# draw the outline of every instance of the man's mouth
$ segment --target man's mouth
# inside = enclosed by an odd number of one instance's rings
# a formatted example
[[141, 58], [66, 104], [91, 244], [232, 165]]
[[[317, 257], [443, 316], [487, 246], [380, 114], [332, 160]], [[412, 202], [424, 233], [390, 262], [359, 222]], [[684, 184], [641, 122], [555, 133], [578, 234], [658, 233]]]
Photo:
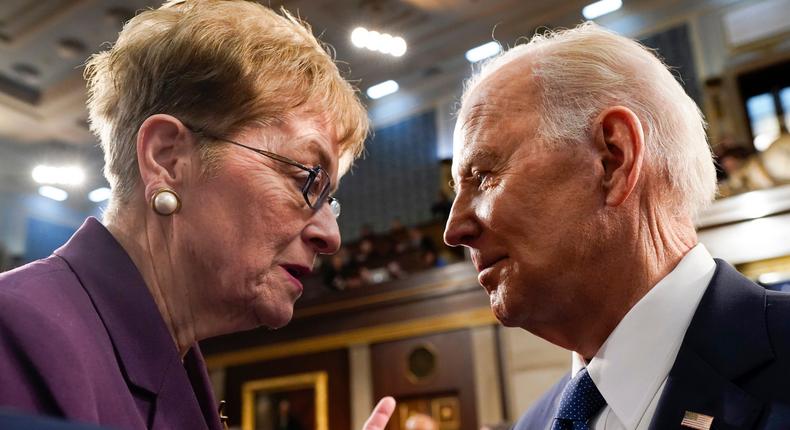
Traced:
[[500, 261], [508, 257], [504, 255], [490, 258], [473, 258], [473, 262], [475, 265], [478, 272], [481, 272], [491, 267], [496, 264]]

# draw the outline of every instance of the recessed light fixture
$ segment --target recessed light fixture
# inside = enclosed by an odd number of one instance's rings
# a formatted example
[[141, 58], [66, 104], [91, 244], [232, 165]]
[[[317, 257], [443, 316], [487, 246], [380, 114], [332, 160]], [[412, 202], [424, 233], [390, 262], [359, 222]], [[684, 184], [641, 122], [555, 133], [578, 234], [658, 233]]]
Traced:
[[391, 55], [397, 57], [404, 55], [407, 49], [407, 45], [403, 37], [393, 36], [387, 33], [381, 33], [377, 31], [372, 31], [362, 27], [356, 27], [351, 34], [351, 40], [353, 45], [359, 48], [365, 48], [369, 50]]
[[72, 38], [65, 38], [60, 40], [59, 39], [56, 49], [56, 51], [60, 57], [68, 60], [72, 60], [76, 58], [81, 57], [87, 49], [85, 43], [78, 39]]
[[59, 201], [63, 201], [68, 198], [68, 194], [65, 190], [51, 186], [46, 185], [39, 187], [38, 191], [41, 196], [54, 200]]
[[394, 93], [398, 91], [399, 87], [398, 83], [393, 80], [389, 80], [372, 86], [367, 89], [367, 95], [372, 99], [378, 99], [383, 97]]
[[73, 186], [82, 184], [85, 178], [85, 172], [80, 168], [75, 166], [61, 167], [48, 166], [44, 165], [39, 165], [34, 168], [32, 172], [32, 177], [37, 183], [44, 184], [69, 185]]
[[104, 202], [102, 201], [108, 200], [111, 196], [111, 192], [110, 188], [104, 187], [100, 187], [90, 192], [88, 195], [89, 200], [95, 203]]
[[582, 13], [585, 19], [592, 20], [622, 8], [622, 0], [601, 0], [583, 7]]
[[493, 56], [501, 52], [501, 46], [498, 42], [492, 41], [479, 46], [478, 46], [467, 51], [465, 55], [466, 58], [469, 62], [474, 63]]

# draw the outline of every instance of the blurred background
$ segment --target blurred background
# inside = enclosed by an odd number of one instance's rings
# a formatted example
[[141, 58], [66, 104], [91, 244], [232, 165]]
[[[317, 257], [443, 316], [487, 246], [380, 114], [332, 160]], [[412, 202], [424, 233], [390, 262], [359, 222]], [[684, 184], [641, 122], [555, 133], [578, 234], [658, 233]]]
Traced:
[[[497, 326], [464, 253], [443, 246], [441, 234], [453, 196], [448, 186], [454, 116], [463, 83], [479, 62], [529, 35], [590, 20], [655, 48], [708, 118], [709, 142], [718, 159], [721, 198], [697, 220], [700, 238], [715, 257], [725, 259], [766, 288], [785, 289], [790, 283], [790, 42], [790, 0], [606, 0], [599, 2], [568, 0], [274, 0], [265, 4], [289, 9], [310, 23], [322, 40], [333, 47], [343, 73], [360, 88], [375, 128], [365, 157], [343, 181], [338, 196], [344, 203], [339, 221], [345, 244], [339, 253], [321, 261], [321, 267], [308, 283], [291, 325], [275, 332], [257, 330], [209, 340], [203, 343], [218, 398], [227, 399], [231, 426], [247, 429], [360, 429], [376, 398], [392, 393], [400, 402], [389, 430], [406, 428], [407, 419], [416, 412], [430, 416], [442, 430], [467, 430], [508, 425], [568, 368], [569, 354], [522, 331]], [[141, 9], [159, 6], [159, 0], [3, 0], [0, 4], [0, 271], [46, 256], [66, 241], [88, 215], [100, 217], [108, 195], [97, 140], [88, 130], [83, 62], [115, 39], [124, 22]]]

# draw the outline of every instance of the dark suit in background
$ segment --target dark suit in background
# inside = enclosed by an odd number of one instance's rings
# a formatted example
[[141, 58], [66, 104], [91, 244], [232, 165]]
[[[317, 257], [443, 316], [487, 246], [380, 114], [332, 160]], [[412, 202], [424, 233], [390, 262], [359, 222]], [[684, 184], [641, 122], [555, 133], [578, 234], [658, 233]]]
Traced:
[[0, 406], [25, 412], [49, 415], [121, 429], [222, 429], [202, 356], [196, 344], [186, 355], [183, 363], [164, 321], [140, 274], [129, 257], [107, 230], [95, 219], [89, 218], [68, 242], [50, 257], [0, 275]]
[[0, 409], [0, 429], [5, 430], [108, 430], [110, 429], [94, 426], [68, 422], [55, 419], [23, 415], [15, 413], [9, 413]]
[[[695, 313], [669, 375], [650, 427], [655, 430], [678, 429], [686, 411], [696, 412], [714, 417], [712, 429], [790, 429], [790, 369], [786, 368], [790, 360], [790, 321], [786, 320], [790, 312], [790, 294], [768, 291], [745, 278], [727, 263], [717, 259], [717, 269]], [[570, 378], [567, 374], [521, 417], [514, 430], [526, 430], [547, 429], [551, 425], [563, 388]]]

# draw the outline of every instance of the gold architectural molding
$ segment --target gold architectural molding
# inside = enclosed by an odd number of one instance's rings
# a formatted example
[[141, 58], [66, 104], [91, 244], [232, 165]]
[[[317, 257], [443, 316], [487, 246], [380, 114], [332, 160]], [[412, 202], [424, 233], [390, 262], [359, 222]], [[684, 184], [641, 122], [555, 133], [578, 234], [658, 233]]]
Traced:
[[348, 347], [355, 344], [382, 342], [459, 329], [495, 324], [498, 322], [489, 308], [485, 307], [454, 313], [368, 327], [361, 328], [339, 333], [325, 335], [223, 353], [208, 355], [206, 359], [207, 368], [214, 369], [235, 366], [274, 359]]
[[784, 256], [780, 257], [772, 258], [762, 260], [738, 264], [735, 267], [745, 276], [753, 280], [756, 280], [763, 274], [774, 272], [790, 272], [790, 256]]

